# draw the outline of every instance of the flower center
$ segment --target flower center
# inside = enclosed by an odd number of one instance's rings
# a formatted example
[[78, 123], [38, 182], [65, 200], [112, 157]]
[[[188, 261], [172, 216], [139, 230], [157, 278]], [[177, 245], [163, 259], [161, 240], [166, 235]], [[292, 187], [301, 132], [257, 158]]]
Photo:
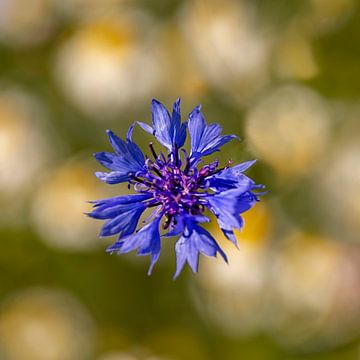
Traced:
[[151, 142], [149, 147], [154, 159], [154, 160], [147, 158], [146, 163], [146, 171], [131, 176], [130, 184], [133, 184], [136, 191], [144, 193], [152, 193], [152, 199], [148, 201], [148, 206], [161, 206], [161, 210], [167, 219], [163, 226], [165, 229], [170, 225], [176, 215], [184, 214], [198, 215], [204, 213], [204, 205], [207, 201], [203, 198], [209, 187], [206, 180], [207, 177], [217, 172], [218, 160], [199, 169], [194, 166], [184, 150], [183, 151], [183, 158], [181, 159], [178, 149], [176, 149], [166, 158], [161, 152], [158, 156], [153, 147]]

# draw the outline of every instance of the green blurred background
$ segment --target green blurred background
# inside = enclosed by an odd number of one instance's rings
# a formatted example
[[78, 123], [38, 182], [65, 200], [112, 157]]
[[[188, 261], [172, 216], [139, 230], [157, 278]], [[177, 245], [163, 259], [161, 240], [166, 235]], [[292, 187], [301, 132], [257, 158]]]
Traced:
[[[0, 332], [0, 360], [95, 360], [318, 359], [359, 359], [360, 300], [360, 3], [356, 0], [243, 0], [155, 1], [135, 0], [0, 0]], [[150, 121], [150, 101], [154, 96], [169, 107], [178, 96], [182, 97], [183, 118], [201, 102], [207, 121], [222, 123], [225, 133], [237, 133], [243, 141], [226, 146], [219, 156], [222, 161], [259, 159], [249, 175], [267, 186], [269, 194], [245, 216], [246, 227], [238, 236], [240, 252], [230, 246], [215, 227], [211, 229], [229, 255], [230, 264], [225, 266], [220, 259], [201, 259], [199, 274], [195, 276], [187, 268], [176, 282], [172, 280], [175, 264], [173, 239], [164, 241], [162, 255], [151, 278], [145, 275], [149, 260], [132, 254], [120, 257], [107, 255], [104, 251], [110, 240], [97, 238], [101, 224], [81, 214], [89, 209], [87, 201], [125, 192], [123, 185], [106, 186], [95, 179], [93, 172], [101, 169], [91, 156], [96, 151], [109, 150], [105, 131], [108, 127], [123, 137], [128, 126], [135, 120]], [[138, 130], [134, 137], [145, 150], [148, 139]]]

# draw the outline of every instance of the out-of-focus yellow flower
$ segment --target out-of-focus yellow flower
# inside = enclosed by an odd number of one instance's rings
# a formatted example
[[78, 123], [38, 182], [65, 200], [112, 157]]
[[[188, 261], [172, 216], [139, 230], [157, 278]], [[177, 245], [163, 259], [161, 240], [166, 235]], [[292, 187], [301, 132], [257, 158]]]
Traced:
[[[311, 348], [332, 347], [350, 340], [359, 333], [360, 305], [358, 297], [354, 297], [354, 293], [358, 292], [360, 288], [360, 274], [359, 261], [360, 251], [359, 247], [348, 248], [338, 243], [312, 235], [300, 232], [295, 232], [286, 236], [284, 246], [275, 256], [273, 260], [273, 280], [272, 319], [270, 328], [281, 343], [287, 346], [303, 348]], [[353, 255], [349, 256], [352, 251]]]
[[261, 245], [265, 242], [269, 234], [272, 229], [273, 223], [273, 219], [270, 213], [269, 207], [265, 202], [261, 201], [259, 205], [254, 207], [248, 211], [241, 215], [244, 220], [244, 228], [240, 231], [235, 229], [235, 233], [239, 243], [244, 242], [255, 242]]
[[14, 88], [0, 91], [0, 200], [2, 204], [0, 223], [4, 222], [7, 226], [12, 223], [20, 224], [24, 217], [19, 215], [24, 207], [28, 195], [40, 180], [40, 176], [53, 154], [56, 147], [55, 141], [51, 149], [49, 142], [52, 137], [44, 126], [44, 112], [40, 104], [37, 100], [20, 90]]
[[97, 16], [100, 14], [116, 12], [122, 4], [132, 2], [132, 0], [52, 0], [55, 4], [57, 11], [61, 14], [71, 17], [86, 18], [92, 16]]
[[300, 19], [300, 24], [303, 23], [303, 27], [314, 35], [326, 33], [337, 29], [343, 25], [355, 11], [356, 1], [352, 0], [311, 0], [310, 2], [309, 13], [304, 17], [302, 21]]
[[156, 48], [158, 55], [158, 59], [162, 68], [162, 72], [167, 75], [162, 78], [161, 89], [162, 95], [171, 101], [180, 96], [184, 98], [188, 97], [195, 101], [205, 94], [208, 89], [207, 81], [201, 72], [197, 63], [191, 54], [189, 45], [173, 22], [167, 24], [160, 30]]
[[268, 79], [268, 39], [262, 34], [256, 19], [254, 8], [250, 4], [243, 1], [219, 0], [199, 0], [188, 2], [184, 8], [180, 18], [182, 28], [187, 41], [191, 46], [192, 54], [197, 60], [200, 66], [200, 70], [212, 85], [227, 93], [242, 102], [246, 102], [249, 98], [266, 84]]
[[8, 45], [13, 46], [26, 46], [35, 45], [44, 41], [52, 34], [56, 20], [53, 4], [51, 0], [32, 0], [30, 6], [27, 0], [0, 0], [0, 42], [4, 42]]
[[144, 13], [135, 13], [125, 12], [121, 14], [108, 16], [90, 21], [82, 26], [67, 40], [63, 44], [58, 51], [55, 64], [55, 74], [67, 97], [86, 114], [97, 119], [102, 119], [124, 108], [132, 105], [137, 101], [150, 97], [156, 87], [158, 82], [161, 77], [152, 52], [147, 48], [151, 46], [147, 40], [151, 33], [149, 25], [149, 19]]
[[319, 192], [321, 196], [321, 200], [325, 205], [327, 210], [327, 214], [331, 219], [329, 224], [329, 219], [325, 220], [327, 224], [327, 228], [333, 229], [342, 240], [348, 239], [357, 241], [360, 241], [360, 180], [360, 148], [358, 140], [345, 144], [339, 144], [335, 151], [328, 155], [328, 160], [322, 173], [322, 178], [319, 184]]
[[303, 35], [302, 33], [291, 30], [283, 36], [278, 42], [274, 52], [275, 58], [275, 69], [280, 78], [292, 78], [302, 80], [308, 80], [317, 75], [319, 70], [314, 57], [311, 47], [310, 40]]
[[[213, 319], [219, 326], [232, 335], [236, 334], [247, 335], [257, 331], [264, 327], [265, 319], [266, 283], [267, 271], [267, 243], [272, 227], [272, 220], [270, 211], [266, 203], [261, 203], [249, 211], [245, 218], [244, 230], [236, 233], [240, 249], [236, 249], [229, 241], [225, 239], [220, 229], [215, 237], [230, 259], [228, 265], [220, 261], [215, 262], [211, 259], [202, 259], [199, 275], [199, 284], [205, 294], [198, 307], [199, 311]], [[201, 295], [195, 293], [194, 298], [196, 302]]]
[[112, 352], [105, 354], [101, 355], [98, 359], [99, 360], [171, 360], [168, 358], [160, 357], [152, 355], [149, 355], [149, 351], [147, 351], [143, 349], [138, 350], [126, 352]]
[[76, 299], [65, 292], [46, 289], [39, 289], [35, 288], [20, 292], [6, 300], [3, 304], [0, 315], [0, 348], [6, 359], [17, 360], [75, 360], [88, 359], [92, 354], [94, 343], [94, 324], [90, 315], [81, 303]]
[[138, 358], [133, 355], [129, 353], [123, 352], [111, 352], [113, 353], [108, 353], [101, 356], [100, 356], [98, 360], [139, 360], [139, 358]]
[[99, 184], [94, 177], [89, 176], [92, 172], [91, 167], [79, 159], [71, 161], [52, 172], [43, 181], [42, 185], [35, 194], [32, 205], [32, 217], [33, 223], [37, 231], [45, 243], [54, 247], [67, 250], [85, 250], [92, 249], [99, 241], [96, 239], [99, 226], [84, 215], [85, 212], [90, 210], [90, 204], [87, 203], [89, 199], [96, 199], [104, 197]]
[[134, 355], [130, 353], [124, 352], [112, 352], [100, 356], [98, 359], [99, 360], [140, 360], [139, 358]]
[[44, 116], [42, 109], [35, 99], [20, 91], [15, 90], [4, 91], [0, 93], [0, 163], [2, 171], [0, 173], [0, 192], [15, 194], [25, 188], [32, 187], [34, 178], [45, 163], [48, 158], [49, 150], [46, 138], [48, 135], [41, 126], [41, 121]]
[[330, 137], [331, 119], [327, 105], [323, 99], [314, 91], [298, 85], [288, 85], [273, 90], [257, 103], [248, 113], [246, 126], [247, 138], [253, 151], [277, 170], [283, 176], [291, 176], [308, 175], [312, 173], [311, 167], [316, 166], [324, 154]]

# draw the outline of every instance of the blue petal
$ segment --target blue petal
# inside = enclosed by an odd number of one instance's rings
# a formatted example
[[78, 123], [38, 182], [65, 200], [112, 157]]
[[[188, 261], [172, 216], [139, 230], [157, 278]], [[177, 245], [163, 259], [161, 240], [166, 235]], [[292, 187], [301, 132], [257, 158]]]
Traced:
[[191, 143], [191, 148], [193, 152], [195, 152], [200, 148], [202, 135], [206, 127], [206, 123], [204, 118], [202, 115], [201, 110], [200, 112], [201, 106], [199, 105], [190, 113], [189, 117], [188, 126], [190, 135]]
[[114, 171], [116, 172], [105, 173], [107, 172], [96, 172], [95, 175], [100, 180], [109, 184], [116, 184], [130, 180], [129, 179], [129, 177], [127, 173], [125, 173]]
[[233, 168], [232, 166], [233, 171], [240, 173], [245, 172], [245, 171], [256, 163], [256, 160], [249, 160], [251, 161], [247, 161], [234, 166]]
[[146, 207], [143, 203], [135, 203], [126, 205], [122, 204], [118, 205], [113, 208], [108, 209], [108, 211], [103, 210], [103, 214], [95, 212], [94, 217], [98, 216], [99, 219], [106, 218], [111, 218], [104, 224], [99, 235], [103, 237], [107, 236], [111, 236], [119, 233], [120, 237], [128, 235], [134, 232], [138, 223], [139, 219]]
[[183, 214], [185, 215], [180, 215], [176, 216], [176, 225], [172, 227], [172, 229], [167, 233], [162, 236], [165, 237], [171, 237], [176, 236], [183, 233], [187, 231], [186, 228], [185, 230], [187, 224], [189, 221], [197, 223], [201, 222], [210, 222], [209, 218], [202, 215], [193, 215]]
[[108, 219], [113, 218], [122, 213], [126, 210], [128, 205], [141, 202], [148, 199], [152, 197], [152, 194], [137, 194], [135, 195], [128, 195], [94, 201], [92, 202], [94, 209], [92, 212], [87, 214], [89, 216], [93, 218], [100, 219]]
[[202, 137], [202, 141], [204, 146], [201, 150], [201, 156], [206, 156], [211, 154], [216, 151], [221, 147], [229, 142], [233, 139], [237, 139], [239, 138], [235, 135], [231, 135], [219, 136], [218, 137], [211, 140], [211, 137], [206, 134]]
[[196, 106], [189, 116], [188, 126], [191, 139], [191, 158], [196, 160], [202, 156], [209, 155], [216, 151], [222, 146], [231, 140], [238, 137], [234, 135], [227, 135], [223, 136], [221, 135], [222, 129], [218, 124], [212, 124], [206, 125], [206, 122], [200, 110], [200, 106]]
[[187, 223], [189, 235], [183, 235], [177, 242], [175, 246], [176, 254], [176, 271], [174, 277], [174, 279], [178, 277], [182, 270], [186, 262], [188, 263], [193, 272], [198, 272], [198, 264], [199, 252], [207, 256], [216, 257], [218, 252], [227, 263], [227, 257], [210, 233], [194, 223], [189, 222]]
[[131, 153], [132, 158], [136, 160], [140, 166], [141, 169], [144, 164], [145, 160], [145, 159], [143, 154], [141, 150], [132, 140], [132, 135], [135, 124], [135, 123], [129, 127], [126, 138], [127, 138], [127, 144], [130, 155]]
[[121, 139], [110, 130], [108, 130], [106, 131], [111, 145], [115, 151], [118, 155], [123, 155], [123, 154], [127, 153], [126, 141], [125, 143], [125, 141]]
[[108, 130], [107, 133], [111, 144], [115, 152], [116, 153], [102, 152], [96, 153], [95, 156], [96, 160], [102, 165], [112, 171], [110, 173], [98, 172], [95, 174], [99, 179], [110, 184], [114, 184], [130, 180], [129, 173], [136, 173], [144, 170], [145, 159], [143, 154], [139, 148], [131, 139], [134, 124], [129, 129], [127, 136], [127, 143], [115, 135], [112, 131]]
[[175, 141], [176, 144], [178, 148], [181, 148], [184, 144], [186, 139], [187, 131], [187, 122], [185, 122], [181, 124], [180, 128], [176, 134]]
[[203, 228], [199, 226], [195, 226], [195, 228], [192, 234], [192, 237], [195, 238], [195, 241], [197, 245], [198, 250], [203, 254], [210, 257], [216, 257], [217, 253], [218, 253], [218, 251], [223, 258], [227, 263], [227, 258], [225, 253], [222, 250], [215, 240], [208, 231]]
[[152, 135], [156, 134], [155, 133], [154, 129], [149, 125], [145, 123], [138, 121], [137, 122], [137, 123], [141, 128], [147, 132]]
[[172, 139], [172, 144], [176, 144], [178, 148], [182, 147], [184, 144], [186, 139], [186, 135], [187, 123], [185, 123], [181, 124], [180, 102], [181, 100], [179, 97], [175, 102], [173, 106], [172, 119], [170, 131], [170, 135]]
[[116, 156], [108, 152], [100, 152], [94, 154], [95, 157], [98, 162], [105, 167], [109, 168], [110, 169], [114, 169], [115, 167], [113, 163]]
[[157, 100], [153, 99], [152, 102], [152, 124], [155, 131], [155, 135], [157, 139], [160, 143], [166, 147], [171, 150], [172, 148], [171, 126], [171, 120], [170, 115], [165, 107]]
[[169, 150], [173, 151], [176, 145], [178, 149], [183, 146], [186, 138], [186, 133], [187, 123], [181, 124], [180, 105], [180, 98], [175, 101], [173, 108], [172, 117], [167, 110], [158, 100], [154, 99], [152, 101], [152, 127], [142, 122], [138, 122], [139, 126], [140, 126], [147, 132], [155, 136], [159, 142]]
[[136, 233], [132, 235], [125, 237], [121, 238], [118, 242], [111, 246], [107, 250], [108, 252], [112, 252], [116, 251], [120, 254], [129, 252], [138, 249], [138, 255], [150, 255], [151, 259], [150, 268], [149, 266], [148, 275], [150, 275], [155, 264], [159, 257], [161, 247], [160, 240], [159, 225], [161, 217], [157, 217], [151, 222], [145, 226]]
[[138, 202], [148, 199], [153, 195], [149, 193], [144, 193], [140, 194], [135, 194], [123, 195], [104, 199], [92, 201], [89, 202], [95, 207], [98, 207], [104, 205], [105, 205], [128, 204]]
[[[238, 248], [238, 244], [234, 232], [232, 228], [229, 224], [223, 222], [221, 218], [218, 218], [217, 221], [219, 226], [223, 233], [225, 237], [229, 240]], [[240, 225], [242, 228], [243, 224], [243, 220], [240, 216]]]
[[133, 130], [135, 126], [135, 123], [133, 123], [129, 128], [127, 132], [126, 138], [129, 143], [132, 142], [132, 138]]
[[250, 192], [245, 193], [240, 189], [233, 189], [216, 194], [207, 196], [206, 198], [209, 204], [210, 210], [217, 216], [219, 223], [220, 227], [226, 230], [232, 228], [241, 229], [243, 225], [243, 221], [241, 217], [240, 218], [240, 213], [244, 212], [248, 210], [255, 204], [257, 200], [254, 194]]
[[187, 261], [191, 268], [194, 273], [198, 271], [198, 259], [199, 253], [194, 246], [193, 241], [188, 237], [182, 236], [176, 243], [175, 247], [176, 255], [176, 271], [174, 275], [175, 280], [180, 274]]
[[240, 189], [235, 189], [226, 191], [216, 194], [207, 196], [208, 206], [211, 212], [213, 212], [217, 218], [218, 223], [225, 236], [237, 246], [236, 238], [233, 232], [232, 228], [241, 229], [243, 226], [243, 220], [240, 214], [250, 209], [258, 200], [257, 196], [250, 191], [244, 192]]
[[248, 161], [229, 168], [227, 168], [212, 176], [206, 178], [205, 180], [208, 181], [210, 186], [213, 190], [218, 192], [236, 188], [245, 192], [252, 189], [255, 184], [253, 180], [242, 173], [256, 162], [254, 161]]
[[100, 152], [95, 154], [95, 157], [98, 162], [109, 169], [115, 171], [124, 171], [128, 169], [134, 172], [141, 171], [143, 168], [144, 162], [138, 161], [137, 154], [133, 153], [134, 152], [129, 152], [125, 154], [119, 155], [107, 152]]
[[128, 235], [134, 232], [136, 228], [139, 219], [146, 207], [146, 205], [143, 201], [148, 199], [153, 196], [150, 194], [138, 194], [134, 195], [128, 195], [94, 201], [92, 203], [94, 208], [92, 212], [87, 214], [89, 216], [96, 219], [111, 219], [105, 223], [101, 230], [100, 236], [110, 236], [119, 233], [121, 237]]
[[177, 221], [176, 225], [172, 227], [172, 228], [170, 231], [163, 235], [163, 237], [170, 237], [177, 236], [183, 233], [185, 229], [185, 225], [187, 225], [181, 220], [181, 217], [179, 217], [180, 219], [178, 220]]
[[180, 106], [181, 99], [179, 97], [174, 103], [173, 107], [172, 118], [173, 123], [177, 125], [175, 127], [179, 128], [180, 126], [181, 119]]

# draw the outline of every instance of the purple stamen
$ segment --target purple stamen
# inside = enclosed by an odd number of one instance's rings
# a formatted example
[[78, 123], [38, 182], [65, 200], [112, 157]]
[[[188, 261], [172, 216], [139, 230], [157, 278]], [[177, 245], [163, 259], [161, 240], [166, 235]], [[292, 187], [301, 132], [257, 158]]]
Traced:
[[207, 201], [203, 199], [208, 195], [203, 191], [209, 187], [202, 181], [207, 177], [219, 171], [217, 168], [219, 163], [218, 160], [204, 166], [199, 171], [196, 167], [192, 167], [192, 163], [187, 155], [186, 150], [182, 152], [185, 160], [183, 169], [181, 159], [180, 161], [179, 151], [176, 144], [167, 161], [162, 153], [158, 156], [150, 142], [149, 147], [156, 162], [148, 158], [145, 162], [148, 172], [144, 174], [130, 174], [131, 182], [135, 184], [134, 189], [139, 192], [151, 192], [154, 200], [146, 204], [147, 207], [151, 207], [161, 205], [161, 210], [167, 219], [163, 225], [166, 230], [172, 223], [176, 216], [180, 214], [199, 215], [203, 213]]

